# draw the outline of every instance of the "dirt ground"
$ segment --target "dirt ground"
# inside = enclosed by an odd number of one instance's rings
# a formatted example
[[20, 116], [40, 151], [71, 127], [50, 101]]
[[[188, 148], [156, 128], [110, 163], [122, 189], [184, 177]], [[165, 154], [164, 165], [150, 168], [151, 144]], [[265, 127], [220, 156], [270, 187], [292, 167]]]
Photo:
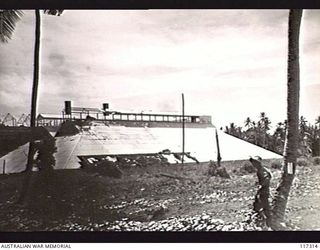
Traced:
[[[239, 169], [246, 161], [223, 162], [232, 179], [208, 176], [208, 163], [193, 164], [151, 165], [128, 167], [120, 167], [123, 173], [121, 178], [106, 177], [102, 168], [71, 170], [41, 171], [32, 173], [30, 187], [25, 205], [17, 207], [16, 202], [21, 192], [23, 182], [26, 177], [25, 173], [0, 176], [0, 231], [139, 231], [232, 231], [263, 230], [250, 222], [253, 201], [257, 188], [257, 179], [255, 173], [240, 173]], [[320, 215], [320, 166], [309, 164], [309, 166], [299, 167], [296, 176], [288, 205], [287, 219], [291, 230], [320, 230], [320, 223], [318, 219]], [[273, 175], [271, 187], [273, 192], [278, 183], [281, 174], [280, 170], [271, 169]], [[270, 166], [270, 161], [265, 164]]]

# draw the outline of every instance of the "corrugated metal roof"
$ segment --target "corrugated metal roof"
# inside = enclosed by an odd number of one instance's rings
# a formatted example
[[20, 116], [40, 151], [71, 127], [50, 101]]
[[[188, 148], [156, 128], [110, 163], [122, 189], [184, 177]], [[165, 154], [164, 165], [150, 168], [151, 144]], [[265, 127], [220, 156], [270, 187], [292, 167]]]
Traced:
[[1, 175], [3, 172], [3, 167], [5, 164], [5, 173], [16, 173], [24, 171], [26, 168], [28, 156], [29, 147], [29, 143], [26, 143], [6, 155], [0, 158], [0, 163]]
[[[79, 167], [77, 156], [111, 155], [124, 154], [147, 154], [158, 153], [167, 148], [172, 152], [182, 152], [182, 132], [181, 128], [172, 128], [168, 127], [160, 128], [138, 127], [110, 126], [97, 125], [91, 127], [90, 131], [85, 131], [76, 136], [61, 138], [57, 138], [57, 145], [58, 151], [56, 155], [56, 168], [75, 168]], [[200, 162], [204, 162], [217, 159], [217, 150], [215, 134], [215, 128], [211, 127], [205, 128], [185, 128], [185, 152], [188, 152]], [[258, 155], [265, 159], [272, 158], [281, 158], [282, 156], [226, 134], [222, 131], [218, 131], [222, 161], [248, 159], [252, 155]], [[187, 163], [193, 161], [185, 157]]]

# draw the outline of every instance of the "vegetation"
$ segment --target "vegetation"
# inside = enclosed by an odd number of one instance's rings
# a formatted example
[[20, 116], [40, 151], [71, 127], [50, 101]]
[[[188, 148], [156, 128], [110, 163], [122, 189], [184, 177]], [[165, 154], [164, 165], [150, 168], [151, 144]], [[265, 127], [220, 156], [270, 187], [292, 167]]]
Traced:
[[317, 157], [313, 158], [313, 164], [316, 165], [320, 165], [320, 157]]
[[[225, 132], [236, 137], [279, 154], [283, 154], [285, 138], [285, 136], [287, 129], [287, 120], [277, 123], [275, 128], [272, 132], [272, 123], [271, 121], [264, 112], [261, 112], [258, 120], [256, 121], [249, 117], [244, 121], [244, 126], [238, 125], [234, 123], [230, 123], [230, 125], [225, 127]], [[300, 156], [313, 157], [320, 156], [320, 115], [313, 124], [307, 121], [305, 117], [301, 116], [299, 120], [299, 138], [298, 155]]]

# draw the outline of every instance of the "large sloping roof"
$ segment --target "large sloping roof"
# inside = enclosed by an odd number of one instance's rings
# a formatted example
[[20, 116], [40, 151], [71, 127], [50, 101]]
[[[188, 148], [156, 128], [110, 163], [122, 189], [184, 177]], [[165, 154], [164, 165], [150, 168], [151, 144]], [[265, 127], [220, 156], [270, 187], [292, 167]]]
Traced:
[[[128, 127], [116, 125], [110, 126], [96, 123], [96, 124], [76, 135], [56, 138], [56, 143], [57, 151], [55, 154], [55, 169], [61, 169], [80, 168], [79, 156], [111, 155], [132, 154], [155, 154], [168, 148], [172, 152], [182, 152], [182, 132], [181, 128], [165, 127]], [[204, 162], [217, 159], [217, 155], [216, 134], [218, 133], [221, 157], [223, 161], [248, 159], [251, 156], [258, 155], [264, 159], [277, 158], [281, 158], [282, 156], [234, 137], [216, 129], [215, 127], [201, 127], [197, 128], [185, 128], [185, 152], [188, 152], [200, 162]], [[14, 173], [23, 171], [26, 168], [29, 143], [28, 143], [0, 158], [0, 171], [5, 163], [6, 169], [6, 173]], [[193, 162], [193, 160], [186, 157], [185, 162]]]
[[5, 172], [6, 174], [11, 173], [16, 173], [24, 171], [26, 169], [27, 161], [28, 157], [29, 143], [27, 143], [0, 158], [0, 166], [1, 174], [4, 172], [3, 169], [5, 166]]
[[[182, 133], [181, 128], [177, 128], [163, 127], [159, 128], [155, 127], [137, 127], [111, 126], [99, 125], [97, 124], [86, 131], [82, 131], [79, 135], [56, 138], [56, 145], [58, 149], [56, 155], [56, 168], [59, 169], [80, 167], [78, 156], [110, 155], [125, 154], [148, 154], [157, 153], [167, 148], [172, 152], [182, 152]], [[223, 161], [248, 159], [251, 156], [258, 155], [264, 159], [273, 158], [281, 158], [282, 156], [227, 134], [221, 131], [216, 131], [215, 127], [208, 127], [204, 128], [185, 128], [185, 152], [190, 152], [191, 155], [201, 162], [216, 160], [217, 156], [216, 133], [217, 132], [219, 139], [220, 150]], [[189, 158], [185, 160], [191, 161]]]

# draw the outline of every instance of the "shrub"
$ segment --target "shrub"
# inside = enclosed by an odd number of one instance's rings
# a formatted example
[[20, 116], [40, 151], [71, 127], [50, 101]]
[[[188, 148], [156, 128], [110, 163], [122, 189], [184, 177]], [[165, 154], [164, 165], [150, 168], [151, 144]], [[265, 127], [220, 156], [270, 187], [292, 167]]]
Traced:
[[302, 167], [309, 166], [310, 165], [309, 161], [306, 159], [302, 158], [297, 160], [297, 165], [300, 166], [304, 166]]
[[320, 165], [320, 157], [314, 157], [313, 160], [313, 165]]
[[227, 171], [226, 171], [225, 167], [220, 166], [220, 168], [214, 161], [210, 161], [208, 165], [208, 175], [211, 176], [218, 176], [223, 178], [227, 178], [229, 179], [231, 178]]
[[77, 126], [76, 126], [74, 122], [70, 121], [64, 121], [66, 122], [62, 123], [57, 133], [56, 132], [56, 137], [66, 136], [70, 136], [78, 134], [80, 131]]
[[251, 163], [247, 162], [245, 162], [244, 165], [241, 166], [240, 171], [242, 173], [252, 173], [256, 172], [256, 170]]
[[277, 161], [272, 161], [271, 164], [271, 168], [276, 169], [282, 169], [282, 161], [280, 160], [275, 160]]

